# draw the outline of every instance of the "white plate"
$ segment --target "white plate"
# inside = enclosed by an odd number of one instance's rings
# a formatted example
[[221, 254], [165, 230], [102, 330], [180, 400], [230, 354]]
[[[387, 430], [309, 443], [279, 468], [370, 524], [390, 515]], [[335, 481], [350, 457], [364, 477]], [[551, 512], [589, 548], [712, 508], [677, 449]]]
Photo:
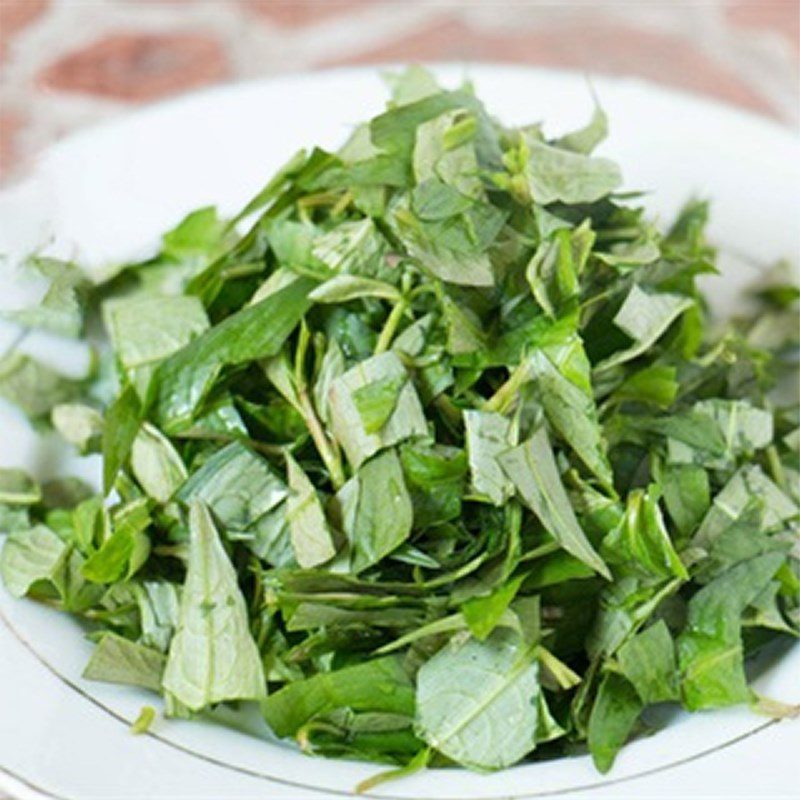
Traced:
[[[152, 250], [160, 233], [193, 207], [216, 202], [224, 213], [235, 211], [301, 145], [337, 146], [355, 123], [380, 110], [386, 94], [375, 70], [342, 70], [215, 89], [147, 109], [118, 122], [81, 133], [50, 150], [27, 181], [0, 194], [0, 252], [19, 254], [52, 241], [47, 251], [80, 258], [98, 268]], [[376, 770], [367, 764], [306, 758], [291, 749], [209, 723], [160, 721], [148, 736], [131, 737], [126, 727], [151, 695], [81, 680], [79, 676], [91, 648], [71, 619], [30, 602], [15, 601], [0, 589], [0, 788], [23, 797], [112, 798], [312, 798], [350, 796], [355, 785]], [[725, 276], [712, 284], [715, 303], [728, 308], [736, 289], [753, 276], [753, 267], [800, 252], [800, 148], [792, 134], [770, 122], [727, 107], [632, 80], [597, 79], [594, 86], [612, 121], [612, 136], [602, 151], [622, 163], [628, 186], [650, 190], [647, 207], [666, 222], [685, 198], [698, 194], [713, 199], [712, 238], [725, 250]], [[487, 776], [457, 770], [431, 771], [375, 790], [370, 796], [386, 798], [519, 798], [553, 796], [621, 797], [789, 795], [796, 791], [800, 724], [772, 724], [739, 708], [697, 715], [676, 714], [664, 731], [625, 747], [610, 775], [598, 776], [587, 756], [527, 765]], [[510, 67], [441, 68], [441, 79], [452, 85], [467, 73], [492, 111], [510, 124], [544, 119], [555, 133], [582, 123], [591, 111], [590, 93], [582, 76]], [[66, 468], [64, 457], [52, 441], [39, 442], [15, 412], [0, 408], [0, 463], [26, 466], [45, 476]], [[762, 692], [786, 701], [800, 702], [800, 647], [794, 647], [779, 663], [766, 665], [757, 685]], [[28, 344], [61, 366], [80, 369], [80, 350], [38, 336]], [[5, 305], [18, 300], [9, 271], [0, 276], [0, 297]], [[98, 462], [84, 458], [78, 465], [83, 474], [97, 477]]]

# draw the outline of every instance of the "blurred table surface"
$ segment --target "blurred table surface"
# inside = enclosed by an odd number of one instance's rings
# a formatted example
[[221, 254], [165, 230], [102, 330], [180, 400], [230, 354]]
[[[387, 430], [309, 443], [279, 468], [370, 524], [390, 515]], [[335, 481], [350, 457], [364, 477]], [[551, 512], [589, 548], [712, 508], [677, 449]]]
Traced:
[[590, 73], [635, 75], [737, 104], [796, 127], [800, 124], [800, 0], [450, 0], [0, 0], [0, 180], [12, 178], [51, 142], [80, 127], [118, 115], [135, 106], [208, 85], [333, 65], [409, 61], [498, 61], [580, 69]]
[[0, 180], [12, 180], [50, 143], [81, 127], [111, 118], [134, 107], [208, 85], [338, 65], [414, 61], [496, 61], [578, 69], [588, 73], [634, 75], [745, 107], [795, 128], [800, 127], [800, 0], [594, 0], [551, 2], [532, 0], [255, 0], [0, 0]]

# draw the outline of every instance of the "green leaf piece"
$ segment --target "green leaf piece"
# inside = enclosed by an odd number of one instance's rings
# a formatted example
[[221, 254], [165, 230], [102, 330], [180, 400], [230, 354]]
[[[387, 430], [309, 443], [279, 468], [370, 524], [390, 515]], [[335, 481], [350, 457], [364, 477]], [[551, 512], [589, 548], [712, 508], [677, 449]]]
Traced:
[[562, 483], [545, 429], [541, 427], [531, 438], [519, 446], [500, 455], [499, 461], [506, 474], [514, 484], [521, 499], [535, 514], [545, 528], [564, 549], [605, 577], [611, 578], [608, 568], [592, 546], [581, 529]]
[[135, 686], [156, 691], [161, 690], [161, 683], [166, 659], [162, 653], [113, 633], [105, 633], [98, 642], [81, 676], [90, 680]]
[[[332, 382], [329, 397], [332, 430], [354, 468], [378, 451], [414, 436], [426, 435], [427, 423], [414, 386], [408, 380], [407, 370], [394, 352], [386, 352], [363, 361]], [[368, 409], [367, 419], [371, 428], [383, 421], [376, 432], [367, 431], [362, 411]], [[366, 395], [361, 394], [361, 410], [356, 399], [358, 392], [371, 386]], [[398, 390], [396, 384], [403, 381]]]
[[178, 627], [171, 644], [163, 677], [163, 688], [188, 708], [195, 711], [220, 702], [237, 699], [261, 699], [267, 690], [259, 653], [249, 629], [245, 601], [239, 588], [235, 571], [223, 547], [209, 512], [201, 500], [194, 500], [190, 509], [190, 543], [186, 578], [183, 586]]
[[421, 668], [417, 681], [418, 686], [416, 727], [418, 734], [431, 746], [448, 757], [474, 769], [493, 770], [509, 766], [534, 749], [538, 718], [537, 701], [539, 692], [538, 667], [529, 648], [513, 632], [498, 630], [483, 642], [457, 635]]

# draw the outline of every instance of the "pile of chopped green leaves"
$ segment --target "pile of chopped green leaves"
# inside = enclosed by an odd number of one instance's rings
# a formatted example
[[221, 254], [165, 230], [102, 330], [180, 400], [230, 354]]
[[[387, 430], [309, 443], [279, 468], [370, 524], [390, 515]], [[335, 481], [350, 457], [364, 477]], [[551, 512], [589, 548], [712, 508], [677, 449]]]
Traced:
[[618, 166], [591, 153], [607, 132], [601, 109], [582, 130], [549, 140], [538, 125], [509, 129], [491, 118], [469, 87], [445, 92], [420, 68], [394, 77], [388, 110], [358, 128], [339, 152], [299, 152], [234, 220], [222, 221], [211, 208], [198, 209], [164, 237], [160, 254], [97, 285], [75, 265], [39, 258], [33, 263], [52, 283], [40, 306], [13, 314], [19, 324], [94, 341], [98, 319], [108, 335], [86, 380], [69, 379], [17, 349], [0, 360], [0, 391], [41, 427], [51, 425], [83, 454], [102, 453], [103, 493], [71, 478], [41, 485], [20, 470], [0, 471], [0, 525], [7, 533], [0, 568], [7, 590], [39, 599], [82, 618], [96, 646], [85, 677], [139, 686], [164, 694], [167, 715], [193, 716], [224, 702], [257, 700], [274, 735], [295, 740], [309, 753], [393, 764], [396, 772], [454, 763], [484, 771], [588, 748], [601, 772], [609, 769], [622, 745], [647, 727], [647, 706], [672, 701], [691, 711], [756, 701], [744, 668], [749, 655], [800, 630], [800, 549], [798, 543], [800, 420], [797, 397], [798, 291], [789, 283], [765, 282], [742, 317], [713, 325], [695, 280], [714, 271], [715, 253], [704, 238], [707, 204], [690, 201], [666, 233], [657, 229], [621, 188]]

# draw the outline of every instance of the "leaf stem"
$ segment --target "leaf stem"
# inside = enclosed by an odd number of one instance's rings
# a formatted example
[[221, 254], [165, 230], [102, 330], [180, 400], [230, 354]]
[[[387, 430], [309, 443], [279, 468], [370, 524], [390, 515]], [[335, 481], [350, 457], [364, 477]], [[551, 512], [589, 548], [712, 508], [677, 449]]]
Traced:
[[521, 386], [529, 380], [530, 376], [530, 369], [527, 361], [522, 361], [511, 373], [508, 378], [497, 390], [492, 396], [485, 401], [483, 410], [497, 412], [501, 414], [507, 412], [516, 399]]
[[305, 386], [301, 386], [298, 392], [300, 404], [305, 421], [315, 445], [330, 475], [331, 481], [336, 490], [340, 489], [346, 481], [338, 447], [328, 438], [318, 418]]
[[387, 351], [395, 334], [404, 314], [408, 307], [408, 302], [405, 298], [401, 298], [397, 302], [387, 318], [375, 347], [374, 354], [377, 355]]

